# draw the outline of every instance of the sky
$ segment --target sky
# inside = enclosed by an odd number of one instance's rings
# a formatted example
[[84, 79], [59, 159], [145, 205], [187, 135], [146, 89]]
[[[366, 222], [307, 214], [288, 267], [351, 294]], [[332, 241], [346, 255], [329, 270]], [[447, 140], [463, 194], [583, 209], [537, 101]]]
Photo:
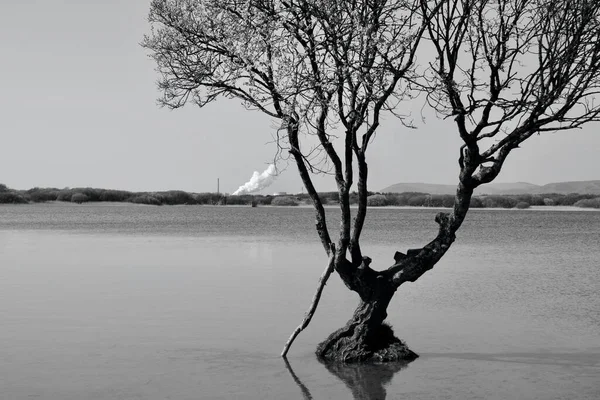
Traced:
[[[222, 192], [232, 193], [252, 176], [253, 171], [264, 171], [275, 156], [276, 146], [272, 142], [275, 122], [258, 112], [245, 110], [236, 100], [222, 99], [201, 109], [192, 105], [176, 110], [161, 109], [155, 101], [159, 95], [154, 63], [139, 44], [149, 27], [147, 20], [149, 0], [0, 0], [0, 182], [16, 189], [36, 187], [96, 187], [136, 191], [181, 190], [196, 192], [217, 191], [217, 178]], [[457, 158], [460, 141], [450, 122], [429, 118], [416, 129], [407, 129], [390, 116], [385, 118], [369, 151], [369, 189], [375, 191], [398, 182], [456, 183], [458, 172]], [[560, 181], [600, 179], [600, 127], [596, 123], [575, 131], [552, 133], [532, 137], [510, 155], [497, 182], [526, 182], [541, 184]], [[284, 191], [291, 193], [301, 192], [302, 185], [294, 165], [278, 164], [280, 175], [264, 193]], [[318, 191], [336, 190], [332, 176], [320, 176], [314, 181]]]

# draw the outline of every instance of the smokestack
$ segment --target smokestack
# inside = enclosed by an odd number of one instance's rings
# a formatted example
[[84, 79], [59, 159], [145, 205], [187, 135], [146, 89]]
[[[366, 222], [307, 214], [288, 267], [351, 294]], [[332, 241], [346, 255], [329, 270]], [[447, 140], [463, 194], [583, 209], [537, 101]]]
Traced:
[[238, 195], [254, 193], [259, 191], [267, 187], [272, 184], [276, 177], [276, 172], [275, 165], [271, 164], [264, 172], [260, 173], [257, 171], [254, 172], [250, 180], [236, 190], [232, 195]]

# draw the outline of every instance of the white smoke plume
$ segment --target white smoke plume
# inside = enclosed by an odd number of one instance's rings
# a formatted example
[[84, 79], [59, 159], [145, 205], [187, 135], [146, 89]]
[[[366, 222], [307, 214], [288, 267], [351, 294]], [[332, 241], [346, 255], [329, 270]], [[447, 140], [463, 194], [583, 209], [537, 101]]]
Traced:
[[232, 195], [240, 195], [254, 193], [263, 189], [271, 185], [276, 177], [276, 172], [275, 165], [271, 164], [264, 172], [260, 173], [257, 171], [254, 172], [250, 180], [236, 190]]

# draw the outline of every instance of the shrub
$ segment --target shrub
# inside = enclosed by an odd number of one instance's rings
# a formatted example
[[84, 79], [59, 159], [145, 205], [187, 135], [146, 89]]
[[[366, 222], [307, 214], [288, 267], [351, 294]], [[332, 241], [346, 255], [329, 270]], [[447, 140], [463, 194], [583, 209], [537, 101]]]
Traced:
[[252, 203], [254, 195], [231, 195], [226, 198], [226, 200], [225, 204], [230, 205], [249, 205]]
[[485, 208], [511, 208], [515, 207], [518, 201], [516, 199], [509, 197], [497, 195], [488, 195], [490, 196], [485, 196], [481, 198], [481, 200]]
[[517, 204], [523, 202], [527, 203], [531, 205], [533, 202], [533, 195], [529, 194], [518, 194], [520, 195], [516, 195], [508, 196], [511, 198], [515, 200], [516, 200]]
[[72, 191], [67, 189], [62, 189], [57, 195], [57, 201], [63, 201], [70, 202], [72, 197], [73, 193]]
[[388, 193], [386, 194], [385, 194], [388, 204], [388, 205], [395, 206], [405, 206], [407, 205], [407, 201], [406, 197], [402, 194], [392, 193]]
[[530, 208], [530, 204], [528, 202], [522, 201], [520, 202], [518, 202], [515, 206], [515, 208], [521, 209], [525, 209]]
[[537, 195], [533, 195], [530, 204], [536, 206], [540, 206], [544, 205], [544, 198], [541, 196]]
[[442, 207], [449, 208], [453, 207], [454, 201], [454, 196], [450, 195], [431, 195], [429, 201], [427, 205], [433, 207]]
[[161, 205], [161, 202], [155, 197], [149, 194], [143, 194], [134, 197], [130, 199], [130, 202], [137, 204], [157, 205]]
[[404, 204], [400, 204], [399, 195], [398, 195], [394, 193], [386, 193], [385, 195], [388, 205], [393, 206], [397, 206], [406, 205]]
[[309, 194], [307, 193], [303, 193], [295, 195], [296, 200], [299, 201], [303, 202], [306, 201], [310, 201], [311, 199]]
[[298, 206], [298, 202], [294, 198], [287, 196], [277, 196], [272, 199], [271, 205], [276, 206]]
[[426, 206], [431, 196], [427, 194], [415, 194], [408, 199], [408, 205], [411, 206]]
[[[78, 193], [86, 195], [88, 199], [87, 201], [92, 202], [96, 202], [101, 201], [101, 193], [105, 191], [106, 190], [86, 187], [87, 188], [72, 188], [68, 190], [70, 193], [74, 194]], [[70, 200], [65, 200], [68, 201]]]
[[368, 198], [367, 199], [367, 206], [372, 207], [388, 206], [388, 201], [385, 195], [377, 194], [366, 197]]
[[478, 197], [472, 197], [470, 201], [470, 208], [483, 208], [484, 206], [481, 199]]
[[126, 191], [116, 190], [102, 190], [99, 196], [99, 201], [108, 202], [123, 202], [128, 201], [132, 197], [132, 193]]
[[71, 202], [80, 204], [89, 201], [89, 197], [86, 195], [82, 193], [76, 193], [71, 196]]
[[581, 200], [581, 199], [577, 193], [572, 193], [565, 195], [561, 200], [561, 205], [569, 205], [567, 206], [573, 205], [577, 202]]
[[326, 192], [320, 194], [322, 199], [327, 201], [327, 203], [339, 203], [339, 193], [337, 192]]
[[574, 204], [574, 206], [584, 208], [600, 208], [600, 197], [596, 197], [596, 198], [587, 199], [583, 199], [578, 201]]
[[8, 192], [0, 192], [0, 204], [26, 204], [28, 203], [26, 199], [20, 194], [19, 193], [7, 191]]
[[33, 188], [26, 191], [29, 198], [32, 202], [40, 202], [53, 201], [57, 200], [59, 189], [51, 189]]
[[189, 193], [182, 191], [167, 191], [165, 192], [154, 193], [153, 196], [157, 198], [162, 204], [174, 205], [193, 204], [197, 204], [196, 199]]
[[543, 200], [543, 204], [547, 206], [553, 206], [555, 205], [555, 201], [552, 199], [548, 198], [544, 198]]
[[514, 208], [517, 204], [519, 202], [517, 199], [509, 197], [498, 196], [496, 200], [498, 202], [499, 206], [499, 207], [506, 208]]
[[210, 205], [223, 204], [225, 201], [225, 197], [223, 194], [219, 193], [199, 193], [194, 196], [194, 197], [197, 203], [199, 204]]
[[480, 198], [480, 199], [484, 208], [492, 208], [496, 206], [495, 201], [494, 203], [493, 199], [486, 197], [485, 197]]
[[266, 196], [261, 196], [257, 198], [256, 197], [257, 204], [262, 205], [271, 205], [274, 198], [274, 196], [268, 195]]

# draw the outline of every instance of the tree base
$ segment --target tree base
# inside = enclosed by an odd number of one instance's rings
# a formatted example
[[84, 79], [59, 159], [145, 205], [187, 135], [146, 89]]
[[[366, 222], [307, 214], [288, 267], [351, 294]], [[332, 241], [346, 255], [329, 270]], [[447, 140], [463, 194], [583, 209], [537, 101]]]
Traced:
[[419, 357], [418, 355], [408, 348], [406, 344], [395, 336], [390, 325], [384, 323], [375, 328], [373, 327], [368, 328], [361, 324], [354, 324], [350, 321], [349, 324], [333, 333], [324, 341], [317, 346], [316, 354], [319, 359], [330, 362], [358, 363], [411, 361]]

